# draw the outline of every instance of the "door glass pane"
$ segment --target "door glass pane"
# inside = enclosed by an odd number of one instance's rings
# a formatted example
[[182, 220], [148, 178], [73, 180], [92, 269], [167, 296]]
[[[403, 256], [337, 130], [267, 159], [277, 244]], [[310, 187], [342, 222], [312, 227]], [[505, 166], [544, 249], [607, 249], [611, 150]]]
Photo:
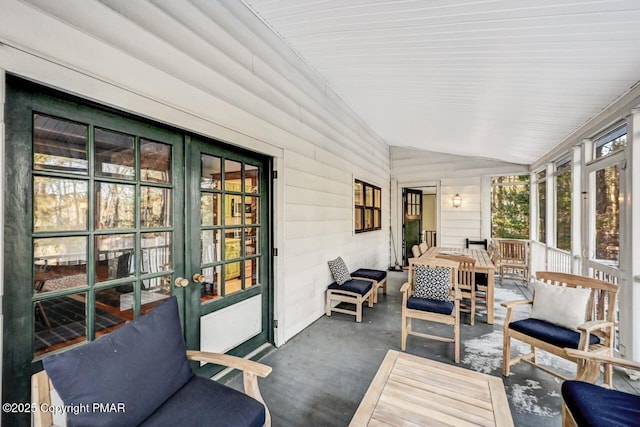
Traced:
[[133, 261], [134, 253], [134, 234], [117, 234], [113, 235], [96, 236], [95, 241], [95, 281], [100, 282], [132, 276], [135, 269]]
[[241, 273], [241, 262], [234, 262], [225, 264], [225, 295], [229, 295], [242, 290]]
[[142, 186], [141, 189], [140, 215], [141, 227], [145, 228], [166, 227], [170, 226], [171, 212], [171, 190], [167, 188], [159, 188]]
[[86, 175], [88, 171], [87, 152], [87, 125], [47, 116], [34, 114], [34, 169]]
[[86, 268], [87, 250], [87, 238], [83, 236], [76, 237], [46, 238], [34, 238], [34, 293], [68, 289], [87, 285], [87, 272]]
[[245, 256], [250, 256], [255, 255], [259, 253], [259, 234], [260, 230], [257, 228], [251, 227], [245, 229]]
[[143, 314], [151, 310], [163, 302], [167, 298], [171, 296], [171, 276], [167, 275], [150, 279], [142, 280], [141, 299], [141, 311]]
[[[112, 331], [125, 324], [125, 322], [134, 319], [133, 305], [134, 287], [133, 283], [126, 284], [95, 291], [96, 325], [96, 337]], [[105, 316], [106, 312], [110, 316]]]
[[259, 194], [260, 190], [259, 185], [259, 168], [256, 166], [245, 164], [245, 192], [255, 194]]
[[201, 230], [201, 264], [208, 264], [221, 261], [221, 230]]
[[242, 200], [242, 196], [238, 195], [225, 195], [225, 225], [242, 225], [242, 215], [243, 211]]
[[245, 261], [244, 289], [246, 289], [258, 284], [258, 276], [259, 278], [258, 271], [258, 259], [251, 259]]
[[140, 139], [140, 163], [141, 167], [140, 174], [142, 180], [150, 182], [159, 182], [166, 183], [171, 182], [171, 145]]
[[141, 274], [147, 274], [170, 270], [172, 265], [172, 232], [156, 232], [154, 233], [141, 233]]
[[241, 257], [241, 248], [242, 228], [234, 228], [225, 230], [225, 239], [224, 243], [225, 247], [225, 260], [235, 259]]
[[78, 343], [86, 341], [86, 293], [81, 293], [33, 302], [34, 326], [34, 355], [40, 355]]
[[49, 231], [68, 231], [87, 230], [88, 183], [85, 181], [34, 176], [34, 232]]
[[202, 189], [221, 189], [221, 158], [203, 154], [201, 157], [201, 172], [200, 185]]
[[135, 185], [107, 183], [96, 183], [96, 210], [95, 214], [96, 228], [101, 229], [116, 229], [133, 228], [135, 225], [134, 209]]
[[203, 268], [201, 273], [205, 278], [205, 283], [201, 284], [201, 302], [204, 302], [219, 298], [220, 297], [221, 287], [222, 281], [221, 266], [218, 266]]
[[135, 170], [134, 137], [126, 134], [95, 128], [95, 175], [102, 176], [133, 179], [135, 176]]
[[243, 191], [242, 184], [242, 163], [234, 161], [229, 160], [225, 160], [225, 190], [228, 191], [239, 192]]
[[257, 224], [259, 220], [258, 203], [259, 199], [256, 197], [252, 197], [246, 196], [244, 206], [245, 224]]
[[201, 194], [201, 225], [206, 226], [217, 226], [221, 225], [221, 219], [220, 198], [220, 194], [203, 193], [205, 194]]
[[620, 229], [619, 218], [619, 172], [617, 164], [607, 168], [595, 171], [595, 258], [598, 260], [608, 261], [612, 265], [618, 266], [619, 250], [619, 233]]

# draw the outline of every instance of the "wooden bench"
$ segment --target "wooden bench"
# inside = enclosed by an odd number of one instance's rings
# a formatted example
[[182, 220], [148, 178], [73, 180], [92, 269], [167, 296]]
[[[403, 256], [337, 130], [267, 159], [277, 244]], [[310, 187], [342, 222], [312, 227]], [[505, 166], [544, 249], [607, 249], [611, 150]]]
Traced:
[[[577, 363], [584, 363], [565, 351], [565, 348], [572, 348], [598, 354], [612, 355], [614, 340], [616, 306], [618, 290], [618, 285], [592, 278], [570, 274], [554, 272], [537, 272], [536, 277], [540, 280], [558, 286], [564, 286], [572, 288], [586, 288], [591, 290], [587, 311], [586, 322], [578, 327], [578, 332], [550, 324], [541, 326], [548, 328], [548, 332], [560, 333], [564, 337], [562, 341], [545, 333], [526, 333], [522, 331], [524, 324], [533, 320], [541, 323], [536, 319], [528, 319], [512, 322], [515, 307], [526, 305], [531, 305], [534, 301], [514, 301], [502, 303], [507, 309], [503, 332], [503, 375], [508, 377], [511, 366], [521, 361], [528, 363], [562, 379], [568, 379], [558, 373], [538, 364], [536, 358], [536, 350], [541, 349], [555, 355]], [[531, 346], [531, 352], [511, 359], [510, 339], [516, 339]], [[612, 385], [612, 367], [605, 364], [605, 383]], [[522, 324], [517, 326], [519, 330], [514, 329], [517, 323]]]

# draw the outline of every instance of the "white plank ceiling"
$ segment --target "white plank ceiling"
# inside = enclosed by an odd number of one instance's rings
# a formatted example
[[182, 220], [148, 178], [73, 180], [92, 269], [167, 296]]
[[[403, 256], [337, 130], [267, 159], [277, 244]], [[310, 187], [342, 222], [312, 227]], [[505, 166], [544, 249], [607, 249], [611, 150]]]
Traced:
[[527, 0], [513, 1], [477, 0], [242, 0], [275, 31], [348, 102], [369, 125], [391, 145], [469, 156], [478, 156], [525, 164], [532, 163], [640, 80], [640, 0]]

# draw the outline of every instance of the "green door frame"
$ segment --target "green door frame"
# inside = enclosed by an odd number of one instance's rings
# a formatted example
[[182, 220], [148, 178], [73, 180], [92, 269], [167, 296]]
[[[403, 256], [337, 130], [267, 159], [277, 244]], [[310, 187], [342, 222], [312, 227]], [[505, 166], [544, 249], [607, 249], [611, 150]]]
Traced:
[[[30, 376], [42, 369], [41, 357], [33, 357], [34, 304], [47, 295], [34, 295], [33, 237], [56, 237], [56, 232], [34, 235], [32, 222], [33, 210], [33, 113], [35, 112], [134, 134], [173, 145], [172, 167], [172, 226], [167, 230], [173, 232], [172, 247], [173, 268], [161, 273], [171, 276], [172, 293], [176, 295], [181, 306], [185, 330], [185, 337], [190, 348], [199, 348], [200, 317], [255, 295], [262, 294], [263, 332], [231, 350], [230, 354], [244, 356], [264, 342], [272, 343], [273, 296], [270, 290], [273, 282], [272, 255], [270, 249], [272, 245], [272, 182], [271, 178], [272, 162], [268, 157], [199, 137], [140, 118], [122, 113], [9, 75], [6, 82], [5, 119], [5, 159], [6, 163], [4, 205], [4, 281], [3, 314], [4, 318], [3, 339], [3, 375], [2, 394], [3, 402], [30, 402]], [[261, 240], [260, 286], [201, 305], [199, 286], [192, 283], [186, 288], [176, 288], [173, 283], [178, 276], [189, 278], [199, 270], [199, 260], [194, 263], [194, 252], [184, 240], [200, 242], [199, 210], [189, 203], [199, 191], [199, 167], [194, 167], [199, 159], [193, 149], [261, 166], [262, 173], [260, 198], [264, 201], [260, 210]], [[91, 278], [94, 271], [92, 227], [93, 214], [88, 215], [89, 231], [74, 233], [88, 236], [87, 261], [88, 284], [73, 292], [86, 292], [87, 340], [94, 340], [94, 297]], [[1, 422], [14, 426], [30, 426], [30, 413], [12, 414], [2, 413]], [[204, 375], [214, 373], [222, 369], [209, 365], [195, 367]], [[136, 297], [135, 316], [140, 314], [140, 286], [134, 288]], [[141, 272], [136, 269], [136, 275], [130, 280], [141, 283]], [[80, 177], [93, 186], [93, 176]], [[126, 231], [140, 235], [140, 227]], [[92, 152], [90, 147], [86, 157], [91, 162]], [[140, 259], [140, 247], [137, 247], [136, 259]], [[93, 203], [89, 199], [89, 211], [93, 211]]]

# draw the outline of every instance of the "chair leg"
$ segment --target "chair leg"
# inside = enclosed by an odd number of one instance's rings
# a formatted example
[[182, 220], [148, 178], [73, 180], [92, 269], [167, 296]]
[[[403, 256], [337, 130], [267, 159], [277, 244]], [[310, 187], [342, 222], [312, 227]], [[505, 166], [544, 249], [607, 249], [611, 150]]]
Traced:
[[456, 320], [454, 327], [454, 348], [455, 346], [454, 353], [455, 351], [454, 357], [455, 363], [459, 363], [460, 357], [460, 325], [459, 316]]
[[364, 302], [365, 301], [360, 301], [356, 303], [356, 321], [357, 323], [361, 323], [362, 317], [362, 306]]
[[374, 303], [375, 296], [377, 296], [377, 289], [375, 289], [376, 293], [371, 293], [369, 297], [368, 298], [368, 307], [373, 307]]
[[611, 388], [613, 388], [613, 365], [609, 364], [605, 364], [604, 367], [604, 383], [608, 385]]
[[331, 316], [331, 295], [330, 291], [327, 292], [326, 301], [326, 310], [325, 308], [326, 314], [327, 316]]
[[510, 369], [510, 337], [505, 329], [503, 337], [503, 376], [508, 377]]
[[537, 364], [537, 348], [532, 345], [531, 348], [531, 355], [532, 353], [531, 361], [532, 363]]
[[409, 318], [403, 317], [402, 322], [401, 343], [401, 350], [405, 352], [406, 346], [407, 336], [410, 329], [411, 319]]
[[378, 292], [379, 284], [376, 283], [373, 287], [373, 303], [376, 304], [378, 303]]
[[471, 301], [471, 305], [470, 322], [471, 326], [473, 326], [475, 321], [475, 317], [476, 305], [475, 297], [472, 295]]

